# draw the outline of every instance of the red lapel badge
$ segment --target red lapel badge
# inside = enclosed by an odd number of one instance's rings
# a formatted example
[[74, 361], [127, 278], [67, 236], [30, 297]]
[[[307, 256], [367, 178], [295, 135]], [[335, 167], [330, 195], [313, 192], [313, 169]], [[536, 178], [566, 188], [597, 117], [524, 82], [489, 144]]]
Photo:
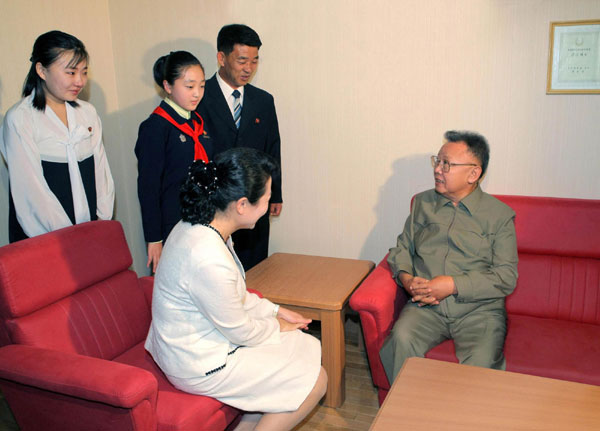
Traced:
[[255, 118], [255, 124], [259, 124], [260, 123], [260, 119], [259, 118]]

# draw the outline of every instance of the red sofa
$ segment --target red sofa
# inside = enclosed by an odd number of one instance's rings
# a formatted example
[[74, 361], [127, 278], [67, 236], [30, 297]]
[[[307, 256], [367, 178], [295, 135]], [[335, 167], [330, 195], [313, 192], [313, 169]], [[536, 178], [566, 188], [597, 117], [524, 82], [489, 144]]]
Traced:
[[[495, 196], [510, 206], [516, 213], [515, 221], [519, 258], [518, 270], [519, 276], [516, 289], [507, 299], [508, 327], [505, 349], [508, 371], [586, 383], [600, 385], [600, 200], [591, 200], [499, 195]], [[390, 387], [379, 357], [379, 351], [407, 299], [403, 289], [397, 288], [385, 257], [351, 297], [350, 306], [359, 313], [373, 381], [379, 390], [379, 399], [381, 404]], [[450, 339], [429, 351], [425, 356], [434, 359], [457, 362], [453, 343]]]
[[0, 388], [22, 430], [170, 430], [225, 430], [239, 415], [239, 411], [214, 399], [180, 392], [171, 385], [143, 347], [151, 318], [150, 310], [152, 278], [140, 278], [129, 269], [132, 259], [120, 224], [115, 221], [95, 221], [74, 226], [5, 246], [0, 249], [0, 339], [4, 345], [0, 350]]

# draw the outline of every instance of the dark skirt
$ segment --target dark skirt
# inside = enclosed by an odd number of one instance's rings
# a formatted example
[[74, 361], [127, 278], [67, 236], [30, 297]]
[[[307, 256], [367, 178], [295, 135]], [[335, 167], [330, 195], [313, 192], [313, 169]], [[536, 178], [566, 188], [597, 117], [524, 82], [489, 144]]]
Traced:
[[[52, 162], [42, 161], [43, 175], [50, 189], [59, 201], [73, 224], [75, 224], [75, 214], [68, 165], [66, 162]], [[94, 157], [91, 156], [78, 163], [88, 204], [91, 220], [97, 220], [96, 207], [97, 198], [96, 195], [95, 170]], [[11, 193], [9, 191], [9, 241], [12, 243], [29, 237], [24, 232], [18, 221]]]

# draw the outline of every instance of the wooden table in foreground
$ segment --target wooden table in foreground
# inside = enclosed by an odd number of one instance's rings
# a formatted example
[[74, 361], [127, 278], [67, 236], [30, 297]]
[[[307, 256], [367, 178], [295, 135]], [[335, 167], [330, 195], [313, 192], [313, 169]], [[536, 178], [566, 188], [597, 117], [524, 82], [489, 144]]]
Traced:
[[340, 407], [343, 403], [345, 395], [344, 377], [345, 373], [344, 316], [350, 295], [369, 273], [374, 266], [373, 262], [362, 260], [346, 259], [283, 253], [275, 253], [249, 271], [246, 276], [247, 287], [260, 291], [264, 296], [273, 302], [298, 312], [306, 317], [321, 321], [322, 364], [328, 375], [328, 388], [323, 404], [329, 407]]
[[596, 386], [470, 366], [421, 358], [408, 358], [371, 426], [370, 431], [415, 430], [475, 431], [487, 430], [544, 430], [600, 430], [600, 387]]

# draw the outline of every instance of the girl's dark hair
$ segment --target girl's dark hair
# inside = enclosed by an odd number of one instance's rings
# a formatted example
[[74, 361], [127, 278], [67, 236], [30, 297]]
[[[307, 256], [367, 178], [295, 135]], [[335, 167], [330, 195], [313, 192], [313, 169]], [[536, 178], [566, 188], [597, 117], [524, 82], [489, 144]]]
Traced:
[[[69, 67], [78, 65], [82, 61], [88, 61], [89, 57], [84, 45], [80, 40], [73, 36], [57, 30], [54, 30], [43, 34], [38, 37], [35, 42], [30, 60], [31, 64], [30, 69], [24, 83], [22, 94], [23, 97], [29, 96], [34, 90], [33, 105], [36, 109], [43, 111], [46, 106], [46, 98], [43, 86], [43, 79], [37, 74], [36, 65], [39, 62], [43, 67], [47, 68], [58, 59], [60, 55], [66, 52], [72, 52], [72, 57], [68, 65]], [[76, 102], [69, 102], [73, 106], [78, 106]]]
[[254, 149], [243, 147], [237, 147], [218, 154], [212, 162], [205, 163], [201, 160], [194, 161], [190, 167], [188, 176], [182, 187], [180, 196], [182, 219], [192, 224], [206, 224], [212, 221], [217, 210], [224, 211], [230, 203], [245, 196], [251, 204], [255, 204], [266, 192], [266, 184], [269, 178], [278, 173], [279, 168], [277, 163], [271, 156]]
[[154, 79], [160, 88], [163, 88], [163, 81], [167, 81], [171, 85], [182, 76], [187, 68], [194, 65], [199, 65], [204, 73], [204, 68], [198, 59], [192, 54], [186, 51], [175, 51], [161, 57], [156, 60], [153, 67], [153, 73]]

